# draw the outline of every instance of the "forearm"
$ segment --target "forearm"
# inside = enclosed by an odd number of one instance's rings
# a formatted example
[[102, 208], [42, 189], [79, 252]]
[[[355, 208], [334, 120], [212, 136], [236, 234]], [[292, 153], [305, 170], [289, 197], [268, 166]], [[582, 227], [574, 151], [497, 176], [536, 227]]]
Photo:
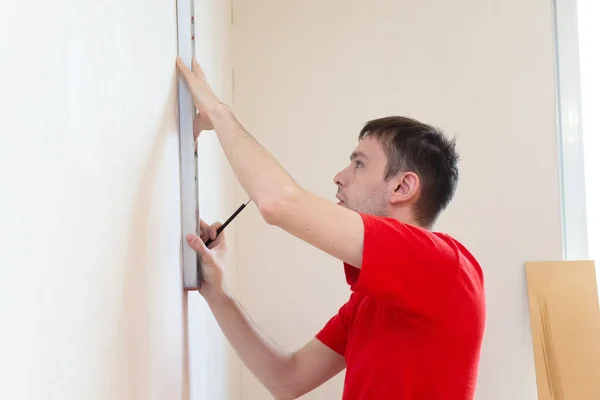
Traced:
[[267, 338], [252, 322], [235, 299], [231, 296], [223, 294], [212, 299], [207, 299], [208, 304], [224, 334], [238, 355], [249, 369], [277, 399], [291, 398], [294, 375], [293, 359], [291, 354], [284, 351]]
[[293, 179], [269, 152], [264, 149], [244, 128], [236, 119], [227, 106], [219, 106], [210, 114], [213, 125], [224, 152], [236, 176], [250, 197], [262, 212], [271, 208], [284, 199], [295, 196], [301, 189]]

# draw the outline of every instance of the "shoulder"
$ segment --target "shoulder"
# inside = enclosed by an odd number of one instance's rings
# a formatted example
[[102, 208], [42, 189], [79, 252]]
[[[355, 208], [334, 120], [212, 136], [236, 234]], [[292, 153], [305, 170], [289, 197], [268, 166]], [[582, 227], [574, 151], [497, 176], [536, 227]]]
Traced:
[[458, 262], [458, 253], [463, 251], [463, 246], [456, 240], [447, 234], [433, 231], [414, 225], [408, 224], [389, 217], [376, 216], [365, 214], [360, 214], [363, 220], [364, 228], [365, 242], [379, 243], [393, 250], [402, 251], [406, 257], [414, 258], [424, 261], [431, 261], [449, 263], [454, 263]]
[[433, 232], [439, 239], [447, 243], [448, 247], [452, 248], [454, 253], [456, 253], [459, 257], [461, 262], [470, 265], [474, 268], [481, 269], [480, 263], [477, 258], [465, 244], [459, 240], [452, 236], [446, 233], [438, 232]]
[[483, 296], [484, 278], [484, 272], [482, 267], [475, 255], [460, 241], [448, 234], [439, 232], [435, 232], [436, 236], [437, 236], [446, 243], [455, 255], [458, 268], [458, 280], [469, 286], [473, 289], [478, 287], [481, 291]]
[[449, 235], [442, 233], [433, 231], [414, 225], [402, 222], [393, 218], [360, 213], [365, 229], [370, 229], [369, 233], [373, 235], [397, 237], [402, 237], [406, 239], [413, 239], [421, 241], [429, 241], [432, 243], [443, 243], [447, 238], [452, 239]]

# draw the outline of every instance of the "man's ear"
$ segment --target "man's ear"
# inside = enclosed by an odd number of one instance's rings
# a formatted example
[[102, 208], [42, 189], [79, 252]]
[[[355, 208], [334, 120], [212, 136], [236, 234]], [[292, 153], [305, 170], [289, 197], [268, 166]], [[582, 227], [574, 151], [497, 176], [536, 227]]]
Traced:
[[396, 177], [392, 179], [390, 183], [393, 187], [393, 192], [389, 201], [394, 204], [399, 203], [405, 203], [411, 201], [417, 194], [420, 188], [420, 180], [417, 174], [413, 172], [402, 172]]

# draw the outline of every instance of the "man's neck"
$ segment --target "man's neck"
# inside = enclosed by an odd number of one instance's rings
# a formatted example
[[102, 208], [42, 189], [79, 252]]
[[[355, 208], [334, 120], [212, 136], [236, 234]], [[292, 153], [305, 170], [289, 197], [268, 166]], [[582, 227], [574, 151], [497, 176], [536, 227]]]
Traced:
[[391, 211], [387, 217], [392, 218], [404, 224], [415, 226], [420, 228], [429, 230], [429, 227], [424, 226], [419, 223], [414, 217], [413, 213], [409, 208], [404, 207]]

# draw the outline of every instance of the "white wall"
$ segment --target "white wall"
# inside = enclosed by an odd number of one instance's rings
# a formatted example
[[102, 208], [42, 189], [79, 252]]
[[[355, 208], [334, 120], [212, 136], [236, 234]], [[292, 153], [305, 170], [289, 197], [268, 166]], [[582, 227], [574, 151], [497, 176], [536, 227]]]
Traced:
[[[600, 15], [600, 3], [590, 0], [581, 0], [576, 3], [577, 10], [579, 47], [581, 75], [581, 83], [582, 129], [584, 144], [586, 198], [588, 249], [590, 259], [598, 260], [600, 253], [600, 184], [595, 174], [600, 168], [600, 162], [597, 156], [597, 152], [600, 147], [600, 140], [598, 134], [600, 130], [600, 117], [597, 112], [600, 101], [600, 78], [597, 73], [600, 68], [600, 55], [598, 51], [596, 42], [600, 32], [597, 22]], [[600, 263], [596, 268], [600, 273]], [[600, 289], [600, 274], [598, 280]]]
[[[239, 385], [229, 383], [236, 382], [240, 373], [241, 364], [226, 340], [205, 302], [198, 293], [192, 292], [189, 296], [189, 335], [190, 377], [192, 400], [222, 400], [239, 398]], [[226, 103], [231, 104], [233, 87], [232, 83], [231, 34], [231, 4], [229, 0], [210, 0], [206, 1], [196, 1], [195, 10], [196, 55], [216, 94]], [[198, 147], [199, 169], [199, 197], [201, 217], [209, 223], [217, 221], [224, 222], [239, 205], [235, 196], [238, 185], [214, 132], [205, 132], [199, 139]], [[228, 238], [230, 263], [227, 267], [227, 276], [232, 289], [236, 290], [236, 229], [238, 222], [244, 216], [240, 216], [224, 231]]]
[[[180, 218], [175, 66], [176, 46], [176, 1], [105, 0], [101, 2], [37, 1], [3, 2], [0, 8], [0, 316], [0, 399], [189, 399], [185, 361], [185, 320], [180, 268]], [[204, 309], [198, 305], [198, 294], [190, 294], [191, 374], [193, 381], [191, 399], [226, 399], [227, 350]], [[211, 185], [202, 196], [202, 206], [209, 216], [222, 218], [223, 196], [230, 188], [224, 169], [215, 164], [216, 170], [201, 175]], [[215, 3], [197, 5], [212, 16], [199, 32], [218, 32], [215, 16], [227, 13]], [[210, 73], [226, 60], [228, 47], [220, 44], [201, 55], [217, 60]], [[219, 92], [230, 93], [230, 76], [215, 77]], [[202, 153], [217, 147], [206, 138]]]
[[[313, 192], [333, 200], [335, 189], [331, 177], [346, 164], [361, 125], [369, 119], [389, 114], [409, 115], [444, 128], [449, 135], [457, 135], [462, 156], [460, 185], [454, 202], [437, 227], [461, 240], [477, 255], [485, 270], [489, 313], [477, 394], [478, 400], [536, 399], [536, 389], [524, 269], [525, 261], [560, 259], [561, 250], [551, 2], [509, 0], [500, 2], [469, 0], [446, 2], [437, 0], [409, 1], [317, 1], [235, 0], [233, 46], [235, 77], [234, 105], [238, 117], [300, 183]], [[348, 296], [340, 263], [263, 222], [254, 208], [238, 225], [239, 297], [248, 313], [268, 335], [287, 348], [299, 347], [311, 338]], [[241, 382], [242, 399], [268, 399], [265, 389], [244, 369]], [[305, 398], [316, 399], [340, 398], [342, 375]]]

